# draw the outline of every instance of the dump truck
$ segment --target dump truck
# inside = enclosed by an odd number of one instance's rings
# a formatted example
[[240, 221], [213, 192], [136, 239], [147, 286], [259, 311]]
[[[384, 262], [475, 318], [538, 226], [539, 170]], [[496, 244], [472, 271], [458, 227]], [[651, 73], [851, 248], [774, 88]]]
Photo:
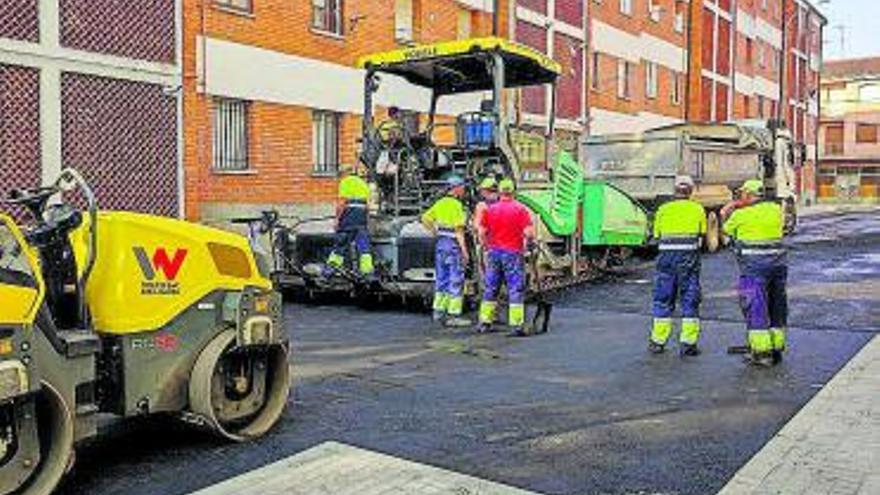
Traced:
[[680, 174], [691, 175], [696, 183], [694, 199], [706, 207], [708, 224], [704, 247], [712, 253], [722, 245], [720, 208], [735, 197], [736, 190], [745, 180], [758, 178], [764, 180], [766, 193], [784, 206], [786, 231], [793, 232], [797, 222], [797, 199], [793, 165], [794, 147], [791, 133], [776, 121], [751, 121], [713, 124], [686, 123], [657, 128], [641, 133], [600, 135], [586, 138], [582, 152], [586, 178], [610, 182], [636, 198], [652, 212], [674, 195], [674, 177]]

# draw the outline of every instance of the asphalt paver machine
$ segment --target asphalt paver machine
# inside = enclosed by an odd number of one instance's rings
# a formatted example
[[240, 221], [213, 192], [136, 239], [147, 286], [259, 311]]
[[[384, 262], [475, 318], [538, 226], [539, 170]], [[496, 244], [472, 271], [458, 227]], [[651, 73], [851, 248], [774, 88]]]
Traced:
[[[477, 201], [477, 185], [484, 176], [509, 177], [517, 181], [518, 197], [532, 210], [540, 231], [539, 249], [532, 256], [529, 286], [533, 295], [551, 286], [570, 284], [581, 279], [612, 248], [641, 245], [645, 241], [647, 222], [643, 209], [620, 190], [606, 183], [585, 181], [582, 168], [569, 155], [553, 150], [554, 112], [543, 126], [527, 126], [520, 120], [521, 91], [542, 89], [554, 96], [562, 68], [557, 62], [529, 47], [500, 38], [482, 38], [438, 43], [370, 55], [357, 62], [364, 70], [364, 112], [359, 161], [374, 192], [370, 210], [370, 230], [376, 257], [377, 278], [369, 283], [360, 282], [352, 270], [329, 275], [322, 268], [334, 241], [333, 219], [317, 219], [274, 230], [275, 273], [280, 286], [310, 292], [329, 290], [352, 291], [365, 290], [428, 299], [434, 282], [434, 239], [420, 224], [418, 216], [445, 192], [445, 178], [453, 174], [463, 177], [469, 186], [468, 207]], [[421, 95], [427, 109], [425, 120], [380, 117], [386, 108], [408, 109], [405, 99], [412, 100], [412, 95]], [[475, 260], [470, 268], [465, 291], [473, 294], [479, 290], [479, 263]]]

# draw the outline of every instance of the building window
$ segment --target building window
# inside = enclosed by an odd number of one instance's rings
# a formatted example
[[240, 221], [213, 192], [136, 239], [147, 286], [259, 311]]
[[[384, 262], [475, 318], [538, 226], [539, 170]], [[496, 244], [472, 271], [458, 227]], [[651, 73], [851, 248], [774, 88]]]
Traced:
[[618, 63], [617, 73], [618, 93], [618, 97], [622, 99], [629, 99], [631, 95], [630, 77], [632, 72], [630, 63], [624, 60], [619, 60]]
[[315, 111], [313, 114], [313, 152], [314, 172], [318, 174], [336, 174], [339, 167], [339, 140], [340, 117], [337, 113], [325, 111]]
[[681, 92], [682, 88], [681, 79], [682, 79], [681, 74], [675, 71], [672, 71], [671, 103], [678, 106], [681, 102]]
[[457, 39], [467, 39], [471, 37], [472, 27], [472, 12], [467, 9], [462, 9], [458, 11], [457, 28]]
[[758, 95], [757, 98], [757, 117], [763, 119], [765, 116], [765, 99], [763, 95]]
[[746, 38], [746, 62], [750, 67], [753, 63], [754, 44], [753, 40], [750, 38]]
[[619, 11], [623, 14], [630, 16], [632, 15], [632, 0], [619, 0]]
[[312, 0], [313, 17], [312, 26], [314, 29], [338, 35], [343, 35], [343, 0]]
[[751, 118], [752, 116], [751, 105], [751, 99], [748, 95], [744, 95], [743, 97], [744, 115], [745, 118]]
[[222, 98], [215, 98], [213, 108], [213, 169], [220, 171], [240, 171], [249, 169], [249, 103], [245, 101]]
[[214, 3], [218, 6], [229, 9], [242, 12], [249, 13], [253, 12], [253, 5], [252, 0], [214, 0]]
[[657, 23], [661, 21], [662, 8], [658, 4], [658, 0], [648, 0], [647, 4], [648, 8], [648, 13], [649, 17], [653, 22]]
[[757, 53], [758, 57], [758, 66], [762, 69], [766, 67], [766, 52], [763, 45], [759, 45], [758, 48]]
[[399, 43], [407, 44], [413, 41], [413, 0], [395, 0], [395, 40]]
[[870, 124], [858, 123], [856, 130], [856, 142], [859, 144], [876, 144], [878, 141], [878, 124]]
[[674, 6], [675, 12], [674, 24], [674, 28], [677, 33], [683, 33], [685, 28], [685, 14], [684, 9], [686, 4], [676, 1]]
[[646, 62], [646, 97], [653, 99], [657, 97], [658, 85], [658, 68], [656, 63], [652, 62]]
[[599, 77], [600, 65], [600, 52], [593, 52], [591, 56], [591, 79], [590, 83], [593, 90], [600, 90], [600, 81]]

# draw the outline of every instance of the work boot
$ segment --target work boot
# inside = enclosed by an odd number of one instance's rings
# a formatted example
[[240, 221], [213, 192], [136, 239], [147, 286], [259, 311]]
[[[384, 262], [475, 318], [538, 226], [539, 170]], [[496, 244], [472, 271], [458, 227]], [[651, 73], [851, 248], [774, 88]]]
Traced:
[[435, 324], [439, 325], [443, 325], [445, 320], [445, 312], [441, 311], [438, 311], [434, 310], [432, 316], [432, 322]]
[[783, 351], [779, 350], [774, 350], [771, 355], [772, 357], [772, 361], [774, 365], [777, 365], [781, 363], [783, 359]]
[[518, 326], [513, 326], [515, 327], [511, 327], [510, 331], [507, 333], [508, 337], [527, 337], [528, 335], [523, 328], [524, 327]]
[[663, 344], [659, 344], [653, 341], [650, 341], [648, 347], [649, 352], [653, 354], [661, 354], [665, 352], [665, 347]]
[[480, 323], [477, 328], [477, 333], [480, 334], [485, 334], [492, 333], [493, 331], [492, 325], [489, 323]]
[[755, 353], [747, 354], [744, 359], [747, 363], [755, 366], [768, 368], [774, 366], [772, 354], [768, 352], [769, 353]]
[[692, 344], [682, 343], [680, 349], [680, 357], [691, 357], [698, 356], [701, 352], [699, 348], [698, 348], [696, 344]]
[[444, 326], [453, 328], [470, 327], [474, 324], [470, 319], [465, 318], [461, 316], [449, 316], [444, 322]]

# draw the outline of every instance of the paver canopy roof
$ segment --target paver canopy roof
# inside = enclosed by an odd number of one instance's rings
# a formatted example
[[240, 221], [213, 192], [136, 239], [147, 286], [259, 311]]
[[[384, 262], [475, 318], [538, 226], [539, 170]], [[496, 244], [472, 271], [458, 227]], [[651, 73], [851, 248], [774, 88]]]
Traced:
[[451, 94], [490, 90], [494, 87], [492, 74], [486, 70], [485, 57], [487, 52], [498, 53], [505, 62], [505, 87], [511, 88], [555, 82], [561, 72], [560, 64], [543, 54], [529, 47], [497, 37], [488, 37], [432, 44], [368, 55], [358, 60], [358, 66], [399, 76], [416, 85], [433, 89], [439, 94]]

